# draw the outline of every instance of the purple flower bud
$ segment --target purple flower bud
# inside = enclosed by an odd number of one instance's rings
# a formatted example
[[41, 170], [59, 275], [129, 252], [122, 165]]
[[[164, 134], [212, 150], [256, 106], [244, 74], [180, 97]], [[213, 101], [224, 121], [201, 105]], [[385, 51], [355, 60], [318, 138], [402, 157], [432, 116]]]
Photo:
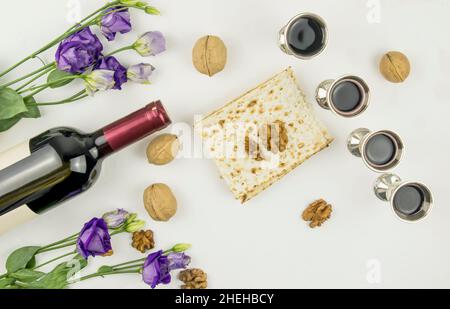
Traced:
[[125, 223], [127, 219], [129, 216], [129, 212], [123, 209], [116, 209], [116, 210], [109, 212], [105, 213], [102, 217], [102, 218], [107, 224], [108, 228], [116, 228], [120, 227], [123, 223]]
[[140, 37], [138, 39], [133, 45], [133, 47], [140, 55], [145, 57], [148, 56], [154, 56], [165, 51], [166, 49], [166, 44], [165, 39], [162, 33], [158, 31], [151, 31], [147, 32]]
[[104, 70], [98, 69], [100, 70], [95, 70], [90, 73], [84, 77], [85, 85], [86, 90], [89, 95], [94, 95], [95, 92], [101, 90], [108, 90], [113, 88], [115, 84], [114, 76], [115, 72], [111, 70]]
[[105, 11], [105, 15], [102, 18], [100, 27], [103, 34], [107, 39], [109, 41], [113, 41], [117, 32], [123, 34], [131, 31], [132, 27], [130, 21], [130, 16], [128, 8], [120, 7], [113, 7]]
[[92, 33], [89, 27], [86, 27], [70, 36], [61, 42], [55, 54], [55, 59], [59, 70], [74, 74], [84, 72], [89, 66], [93, 65], [100, 55], [103, 49], [103, 47], [97, 36]]
[[155, 69], [152, 65], [144, 63], [140, 63], [129, 67], [127, 71], [127, 76], [131, 81], [143, 84], [148, 84], [150, 83], [149, 78]]
[[94, 70], [107, 70], [114, 71], [114, 81], [115, 83], [113, 88], [111, 89], [121, 89], [122, 84], [127, 82], [127, 69], [119, 63], [119, 62], [116, 58], [112, 56], [107, 56], [109, 57], [104, 57], [99, 60], [94, 66]]
[[167, 257], [169, 261], [169, 270], [182, 269], [186, 268], [189, 264], [191, 260], [191, 258], [184, 253], [178, 253], [174, 252], [176, 253], [169, 253]]
[[142, 277], [144, 282], [154, 288], [159, 284], [168, 284], [171, 280], [168, 257], [163, 255], [163, 251], [161, 250], [154, 253], [149, 254], [143, 266], [142, 273]]
[[181, 243], [174, 245], [171, 250], [173, 251], [171, 252], [183, 252], [191, 248], [191, 245], [186, 243]]
[[77, 249], [78, 253], [84, 257], [85, 259], [89, 256], [93, 256], [102, 255], [112, 250], [108, 228], [106, 222], [102, 219], [94, 218], [86, 223], [80, 233], [77, 240]]

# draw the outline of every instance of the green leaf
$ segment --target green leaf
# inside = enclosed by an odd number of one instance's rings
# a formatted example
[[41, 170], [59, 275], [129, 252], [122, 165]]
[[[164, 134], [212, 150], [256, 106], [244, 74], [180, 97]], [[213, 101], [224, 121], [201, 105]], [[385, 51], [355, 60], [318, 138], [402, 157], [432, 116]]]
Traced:
[[0, 88], [0, 119], [8, 119], [12, 118], [21, 113], [28, 111], [25, 105], [23, 98], [15, 91], [9, 88]]
[[58, 88], [68, 84], [74, 80], [72, 79], [68, 79], [57, 82], [59, 80], [66, 77], [73, 76], [73, 74], [65, 72], [66, 71], [61, 71], [57, 69], [56, 69], [49, 73], [47, 80], [47, 83], [53, 83], [48, 87], [53, 88]]
[[37, 118], [41, 117], [41, 114], [39, 109], [34, 98], [32, 97], [25, 97], [23, 99], [27, 109], [27, 111], [21, 113], [14, 116], [14, 117], [7, 119], [0, 119], [0, 132], [3, 132], [8, 130], [16, 124], [23, 118]]
[[87, 263], [85, 259], [78, 255], [70, 261], [61, 263], [55, 267], [52, 271], [46, 274], [36, 281], [31, 282], [20, 285], [26, 288], [51, 289], [58, 289], [65, 288], [69, 284], [68, 280], [77, 272], [86, 267]]
[[4, 279], [0, 279], [0, 289], [4, 289], [6, 288], [15, 282], [15, 279], [11, 278], [2, 278]]
[[7, 119], [0, 119], [0, 132], [2, 132], [6, 131], [12, 127], [19, 122], [22, 118], [20, 115]]
[[24, 100], [24, 102], [28, 110], [20, 115], [24, 118], [37, 118], [41, 117], [41, 114], [39, 109], [37, 105], [35, 105], [36, 103], [35, 99], [32, 97], [25, 97]]
[[27, 269], [31, 269], [35, 267], [36, 265], [36, 256], [32, 256], [34, 257], [27, 263], [26, 268]]
[[30, 269], [22, 269], [18, 271], [9, 275], [10, 278], [13, 278], [23, 282], [29, 282], [34, 281], [46, 274], [44, 273], [39, 271], [35, 271]]
[[102, 266], [98, 269], [98, 271], [96, 272], [101, 273], [105, 273], [113, 271], [113, 267], [106, 265]]
[[37, 252], [41, 247], [35, 246], [26, 246], [28, 247], [23, 247], [16, 250], [11, 253], [7, 259], [6, 264], [6, 269], [9, 274], [17, 272], [18, 270], [26, 268], [28, 263], [33, 259]]

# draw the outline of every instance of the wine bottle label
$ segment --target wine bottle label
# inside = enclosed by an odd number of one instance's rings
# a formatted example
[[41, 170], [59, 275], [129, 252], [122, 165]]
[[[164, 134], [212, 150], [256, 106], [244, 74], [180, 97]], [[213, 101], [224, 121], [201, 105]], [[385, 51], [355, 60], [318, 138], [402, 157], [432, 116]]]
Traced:
[[0, 235], [4, 234], [11, 229], [32, 219], [38, 215], [27, 206], [23, 205], [1, 216], [0, 217]]
[[[28, 221], [37, 216], [37, 214], [30, 209], [27, 205], [23, 205], [19, 207], [0, 216], [0, 235], [4, 233], [14, 227], [27, 221]], [[11, 165], [12, 165], [24, 159], [30, 155], [29, 141], [28, 140], [10, 149], [0, 153], [0, 171]]]
[[29, 142], [28, 140], [12, 148], [1, 153], [0, 154], [0, 170], [1, 170], [25, 158], [30, 155], [30, 151]]

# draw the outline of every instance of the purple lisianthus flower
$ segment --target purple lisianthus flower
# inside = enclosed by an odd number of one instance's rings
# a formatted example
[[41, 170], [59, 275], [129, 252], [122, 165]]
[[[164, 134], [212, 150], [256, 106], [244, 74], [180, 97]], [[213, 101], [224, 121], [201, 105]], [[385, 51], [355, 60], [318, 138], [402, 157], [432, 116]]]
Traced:
[[114, 40], [115, 36], [118, 32], [123, 34], [128, 32], [132, 29], [130, 21], [130, 16], [128, 8], [120, 7], [113, 7], [107, 10], [106, 10], [105, 14], [102, 18], [100, 27], [103, 34], [107, 39], [109, 41]]
[[176, 252], [172, 252], [174, 253], [169, 253], [167, 257], [169, 261], [169, 270], [172, 270], [186, 268], [189, 264], [191, 260], [189, 256], [182, 252], [178, 253]]
[[70, 36], [61, 42], [55, 54], [55, 59], [59, 70], [74, 74], [84, 72], [84, 70], [95, 63], [101, 54], [103, 46], [96, 35], [92, 33], [89, 27], [86, 27]]
[[110, 228], [114, 229], [119, 227], [126, 222], [130, 215], [129, 212], [123, 209], [116, 209], [116, 210], [109, 212], [105, 213], [102, 217], [102, 218], [107, 224], [108, 228]]
[[84, 77], [84, 82], [87, 93], [92, 96], [98, 91], [102, 90], [106, 90], [113, 89], [115, 85], [115, 81], [114, 77], [115, 75], [115, 71], [109, 70], [98, 69], [93, 71]]
[[176, 253], [172, 252], [167, 255], [164, 255], [162, 250], [149, 254], [143, 266], [142, 275], [143, 281], [149, 285], [154, 288], [159, 284], [166, 284], [170, 283], [171, 279], [170, 271], [177, 269], [186, 268], [190, 262], [191, 258], [183, 253]]
[[147, 284], [154, 288], [159, 284], [166, 284], [170, 283], [171, 279], [168, 257], [164, 255], [162, 250], [149, 254], [143, 266], [142, 275], [143, 281]]
[[140, 83], [143, 84], [148, 84], [150, 83], [149, 78], [155, 69], [152, 65], [145, 63], [141, 63], [139, 64], [133, 65], [129, 67], [127, 71], [127, 75], [128, 79], [134, 82]]
[[84, 257], [85, 259], [89, 256], [94, 256], [106, 254], [112, 250], [108, 228], [106, 222], [102, 219], [94, 218], [86, 223], [81, 231], [77, 240], [77, 249], [78, 253]]
[[137, 39], [135, 43], [133, 44], [133, 48], [142, 56], [146, 57], [147, 56], [154, 56], [165, 51], [166, 49], [166, 43], [164, 35], [158, 31], [151, 31], [145, 33]]
[[119, 62], [115, 57], [111, 56], [101, 58], [94, 67], [94, 70], [107, 70], [114, 71], [114, 79], [115, 83], [113, 88], [111, 89], [119, 89], [120, 91], [122, 84], [127, 82], [127, 69], [119, 63]]

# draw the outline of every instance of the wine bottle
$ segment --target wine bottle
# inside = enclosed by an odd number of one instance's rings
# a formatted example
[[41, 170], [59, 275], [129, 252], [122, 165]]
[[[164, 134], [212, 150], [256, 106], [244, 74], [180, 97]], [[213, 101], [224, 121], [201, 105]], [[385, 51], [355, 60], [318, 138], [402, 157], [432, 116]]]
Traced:
[[152, 133], [168, 126], [171, 121], [159, 100], [123, 118], [92, 133], [86, 134], [73, 128], [61, 127], [51, 129], [5, 152], [0, 154], [0, 234], [30, 219], [89, 189], [99, 176], [101, 165], [104, 158]]

